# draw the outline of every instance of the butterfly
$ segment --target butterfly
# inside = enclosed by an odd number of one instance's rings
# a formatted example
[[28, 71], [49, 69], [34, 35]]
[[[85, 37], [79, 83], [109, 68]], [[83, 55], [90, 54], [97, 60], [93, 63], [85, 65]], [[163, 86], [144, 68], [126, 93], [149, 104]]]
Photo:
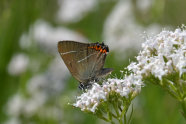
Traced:
[[68, 69], [71, 73], [74, 78], [80, 82], [79, 88], [82, 89], [86, 89], [91, 85], [90, 82], [93, 81], [97, 81], [101, 78], [106, 76], [112, 72], [114, 70], [111, 68], [103, 68], [107, 54], [109, 51], [109, 50], [108, 46], [103, 43], [84, 43], [73, 41], [59, 41], [58, 44], [58, 51], [60, 55]]

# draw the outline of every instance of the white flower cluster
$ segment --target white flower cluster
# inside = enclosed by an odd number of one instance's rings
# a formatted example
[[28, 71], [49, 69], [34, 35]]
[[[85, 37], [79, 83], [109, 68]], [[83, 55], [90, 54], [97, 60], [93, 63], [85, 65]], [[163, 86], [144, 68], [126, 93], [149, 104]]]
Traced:
[[15, 54], [11, 60], [8, 66], [8, 70], [9, 74], [16, 76], [20, 75], [21, 74], [26, 71], [27, 68], [29, 63], [29, 57], [26, 55], [22, 53], [17, 53], [19, 54]]
[[181, 74], [180, 75], [185, 72], [186, 72], [186, 31], [182, 29], [177, 29], [173, 32], [169, 31], [163, 31], [159, 34], [156, 36], [147, 38], [146, 41], [142, 45], [143, 50], [140, 53], [138, 57], [137, 55], [137, 61], [139, 62], [133, 63], [135, 62], [131, 63], [128, 67], [128, 70], [132, 71], [133, 73], [128, 76], [125, 76], [124, 79], [109, 79], [105, 81], [104, 81], [102, 85], [96, 84], [98, 83], [93, 83], [92, 88], [78, 97], [76, 103], [72, 104], [76, 107], [80, 107], [82, 111], [89, 111], [94, 113], [100, 104], [105, 101], [109, 100], [111, 94], [116, 93], [122, 98], [122, 97], [129, 98], [129, 94], [130, 95], [134, 96], [131, 98], [134, 98], [141, 90], [141, 86], [143, 85], [142, 81], [143, 75], [148, 76], [151, 74], [160, 79], [161, 80], [163, 75], [164, 76], [168, 74], [174, 72], [178, 72]]
[[97, 0], [77, 0], [79, 1], [75, 0], [58, 0], [59, 8], [57, 15], [57, 19], [60, 21], [67, 23], [71, 23], [80, 21], [82, 18], [95, 8], [98, 2]]
[[186, 31], [184, 26], [182, 29], [178, 28], [174, 32], [170, 31], [163, 31], [159, 34], [153, 37], [151, 37], [147, 38], [145, 42], [142, 45], [142, 50], [138, 56], [137, 57], [137, 63], [131, 63], [128, 67], [128, 69], [135, 73], [133, 74], [139, 75], [148, 76], [151, 74], [153, 75], [161, 81], [162, 77], [167, 75], [171, 73], [177, 72], [181, 75], [186, 72]]
[[[142, 26], [137, 23], [134, 13], [133, 9], [134, 3], [130, 0], [118, 0], [104, 22], [103, 33], [103, 40], [106, 41], [106, 42], [108, 46], [112, 46], [109, 51], [113, 51], [119, 55], [114, 57], [119, 60], [123, 59], [127, 59], [132, 55], [134, 55], [134, 51], [130, 52], [129, 49], [132, 51], [132, 50], [139, 51], [141, 47], [142, 40], [138, 40], [142, 37], [139, 34], [144, 31], [148, 32], [150, 35], [151, 33], [155, 34], [161, 31], [161, 26], [158, 24], [152, 24], [148, 26]], [[142, 12], [146, 13], [147, 9], [152, 6], [153, 2], [149, 0], [138, 0], [136, 4], [138, 9]], [[122, 53], [127, 52], [127, 55]]]
[[135, 77], [133, 74], [128, 76], [124, 79], [109, 79], [104, 82], [103, 83], [102, 85], [96, 84], [98, 83], [93, 83], [92, 88], [86, 92], [81, 95], [82, 96], [77, 97], [77, 99], [76, 103], [73, 104], [73, 106], [81, 108], [82, 111], [89, 111], [94, 113], [99, 105], [103, 102], [108, 100], [109, 98], [108, 96], [114, 92], [121, 96], [122, 97], [128, 98], [129, 94], [131, 94], [132, 93], [133, 97], [141, 91], [141, 78], [135, 78]]

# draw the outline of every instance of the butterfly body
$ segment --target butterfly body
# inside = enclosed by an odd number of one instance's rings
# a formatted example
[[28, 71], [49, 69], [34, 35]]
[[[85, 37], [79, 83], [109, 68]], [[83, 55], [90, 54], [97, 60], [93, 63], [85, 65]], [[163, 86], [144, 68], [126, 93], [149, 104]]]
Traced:
[[95, 80], [99, 80], [100, 78], [105, 76], [112, 72], [113, 69], [109, 68], [103, 68], [105, 62], [106, 56], [109, 51], [109, 50], [108, 46], [104, 45], [104, 43], [82, 43], [74, 41], [59, 41], [58, 44], [58, 50], [61, 56], [69, 71], [71, 72], [72, 76], [80, 82], [80, 88], [85, 89], [90, 83], [88, 82]]

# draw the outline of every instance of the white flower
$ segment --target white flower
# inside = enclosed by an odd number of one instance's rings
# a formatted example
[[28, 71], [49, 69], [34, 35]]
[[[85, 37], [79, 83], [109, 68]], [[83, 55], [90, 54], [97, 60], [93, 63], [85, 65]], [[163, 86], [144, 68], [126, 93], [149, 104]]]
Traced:
[[179, 72], [180, 76], [184, 73], [186, 72], [186, 32], [185, 28], [181, 29], [177, 28], [174, 32], [170, 31], [163, 31], [159, 34], [153, 37], [151, 37], [147, 38], [145, 42], [142, 45], [142, 50], [138, 56], [136, 57], [137, 59], [137, 63], [131, 63], [128, 67], [128, 69], [132, 71], [134, 74], [141, 75], [149, 76], [151, 74], [158, 78], [161, 81], [162, 77], [175, 72]]
[[154, 1], [155, 0], [141, 0], [139, 1], [140, 0], [136, 1], [137, 3], [136, 2], [137, 6], [137, 7], [139, 10], [147, 12], [148, 10], [152, 5]]
[[[64, 87], [64, 83], [61, 82], [68, 78], [68, 71], [65, 65], [61, 65], [62, 62], [60, 56], [58, 55], [50, 64], [46, 72], [42, 73], [32, 77], [28, 82], [27, 87], [27, 91], [34, 96], [41, 93], [46, 95], [46, 96], [50, 98], [51, 97], [55, 96], [60, 95], [60, 94]], [[52, 81], [52, 86], [51, 84]]]
[[99, 84], [95, 83], [92, 86], [91, 90], [89, 90], [81, 95], [82, 96], [77, 97], [77, 102], [74, 104], [72, 104], [76, 107], [82, 108], [81, 109], [82, 111], [86, 110], [90, 111], [95, 112], [95, 111], [101, 100], [105, 101], [106, 99], [106, 94], [105, 94], [103, 89], [102, 91], [102, 87]]
[[84, 42], [88, 41], [84, 36], [77, 32], [64, 27], [54, 27], [47, 22], [43, 20], [37, 20], [30, 28], [28, 33], [23, 33], [21, 37], [20, 38], [19, 44], [21, 48], [26, 49], [27, 49], [32, 46], [35, 41], [36, 43], [36, 44], [40, 46], [41, 49], [45, 52], [47, 52], [51, 54], [55, 54], [56, 56], [57, 50], [57, 42], [63, 40], [69, 40], [84, 41]]
[[[116, 4], [107, 18], [104, 24], [103, 31], [103, 37], [104, 41], [106, 41], [109, 46], [113, 46], [110, 48], [112, 52], [113, 50], [118, 53], [116, 54], [121, 54], [121, 56], [115, 56], [119, 59], [125, 58], [127, 56], [133, 52], [129, 52], [131, 48], [135, 50], [138, 50], [142, 47], [140, 47], [142, 40], [138, 40], [141, 39], [141, 35], [139, 34], [145, 30], [146, 32], [155, 33], [160, 31], [161, 29], [159, 25], [155, 24], [153, 24], [147, 27], [143, 27], [141, 26], [137, 23], [136, 22], [133, 10], [132, 11], [133, 6], [132, 1], [128, 0], [119, 0]], [[148, 8], [149, 4], [150, 6], [152, 2], [147, 2], [150, 0], [143, 0], [143, 2], [139, 1], [140, 5], [146, 6], [148, 6], [144, 8]], [[127, 51], [127, 54], [123, 54], [123, 53]]]
[[60, 21], [69, 23], [70, 22], [76, 22], [83, 18], [89, 11], [93, 9], [98, 1], [96, 0], [77, 0], [79, 1], [75, 0], [58, 0], [60, 7], [59, 11], [58, 12], [57, 17]]
[[83, 95], [77, 97], [77, 99], [76, 103], [73, 104], [73, 106], [78, 107], [83, 111], [89, 111], [94, 113], [99, 105], [103, 102], [108, 100], [109, 98], [108, 96], [112, 94], [113, 93], [115, 93], [121, 96], [122, 97], [128, 98], [128, 95], [131, 93], [135, 93], [134, 95], [140, 92], [142, 83], [141, 82], [141, 78], [137, 77], [137, 78], [132, 74], [130, 75], [125, 77], [125, 79], [109, 79], [105, 81], [104, 81], [102, 85], [100, 85], [94, 82], [91, 89], [90, 89], [86, 92], [82, 94]]
[[[24, 117], [28, 119], [34, 115], [44, 116], [47, 115], [46, 113], [42, 112], [43, 110], [48, 111], [45, 109], [49, 106], [46, 105], [48, 101], [53, 100], [54, 97], [59, 97], [64, 87], [64, 83], [62, 83], [68, 76], [66, 67], [65, 66], [61, 66], [61, 59], [59, 55], [58, 57], [54, 59], [46, 70], [46, 72], [44, 72], [35, 76], [34, 76], [28, 80], [26, 90], [28, 95], [26, 96], [25, 96], [20, 93], [18, 93], [8, 100], [7, 108], [6, 111], [7, 115], [11, 116], [12, 117], [16, 117], [16, 118], [21, 120], [21, 117]], [[53, 107], [58, 106], [59, 103], [57, 101], [53, 103]], [[58, 116], [60, 118], [58, 118], [60, 121], [61, 117]]]
[[24, 106], [26, 101], [25, 100], [21, 94], [16, 94], [11, 98], [10, 98], [8, 102], [7, 109], [6, 109], [8, 114], [12, 116], [17, 117], [20, 115], [23, 108], [23, 106]]
[[8, 72], [12, 75], [19, 75], [24, 72], [25, 72], [25, 71], [27, 68], [29, 61], [28, 55], [27, 57], [25, 54], [20, 53], [15, 55], [14, 55], [10, 62], [8, 66]]
[[47, 52], [56, 54], [57, 52], [57, 47], [56, 45], [58, 41], [64, 40], [68, 40], [85, 41], [89, 41], [80, 34], [79, 33], [72, 30], [70, 30], [64, 27], [56, 27], [58, 28], [53, 27], [48, 23], [44, 21], [40, 20], [38, 20], [33, 26], [31, 32], [33, 33], [33, 37], [37, 44], [38, 43], [43, 49], [43, 50]]
[[20, 119], [16, 118], [17, 117], [12, 117], [5, 122], [2, 124], [21, 124], [21, 123]]

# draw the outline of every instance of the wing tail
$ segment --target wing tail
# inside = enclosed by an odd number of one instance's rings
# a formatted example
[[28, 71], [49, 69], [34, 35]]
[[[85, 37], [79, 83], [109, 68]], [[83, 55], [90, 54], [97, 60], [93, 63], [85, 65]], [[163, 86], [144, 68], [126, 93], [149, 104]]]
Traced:
[[98, 76], [100, 77], [104, 77], [110, 74], [112, 74], [110, 73], [114, 70], [111, 68], [103, 68], [100, 72]]

